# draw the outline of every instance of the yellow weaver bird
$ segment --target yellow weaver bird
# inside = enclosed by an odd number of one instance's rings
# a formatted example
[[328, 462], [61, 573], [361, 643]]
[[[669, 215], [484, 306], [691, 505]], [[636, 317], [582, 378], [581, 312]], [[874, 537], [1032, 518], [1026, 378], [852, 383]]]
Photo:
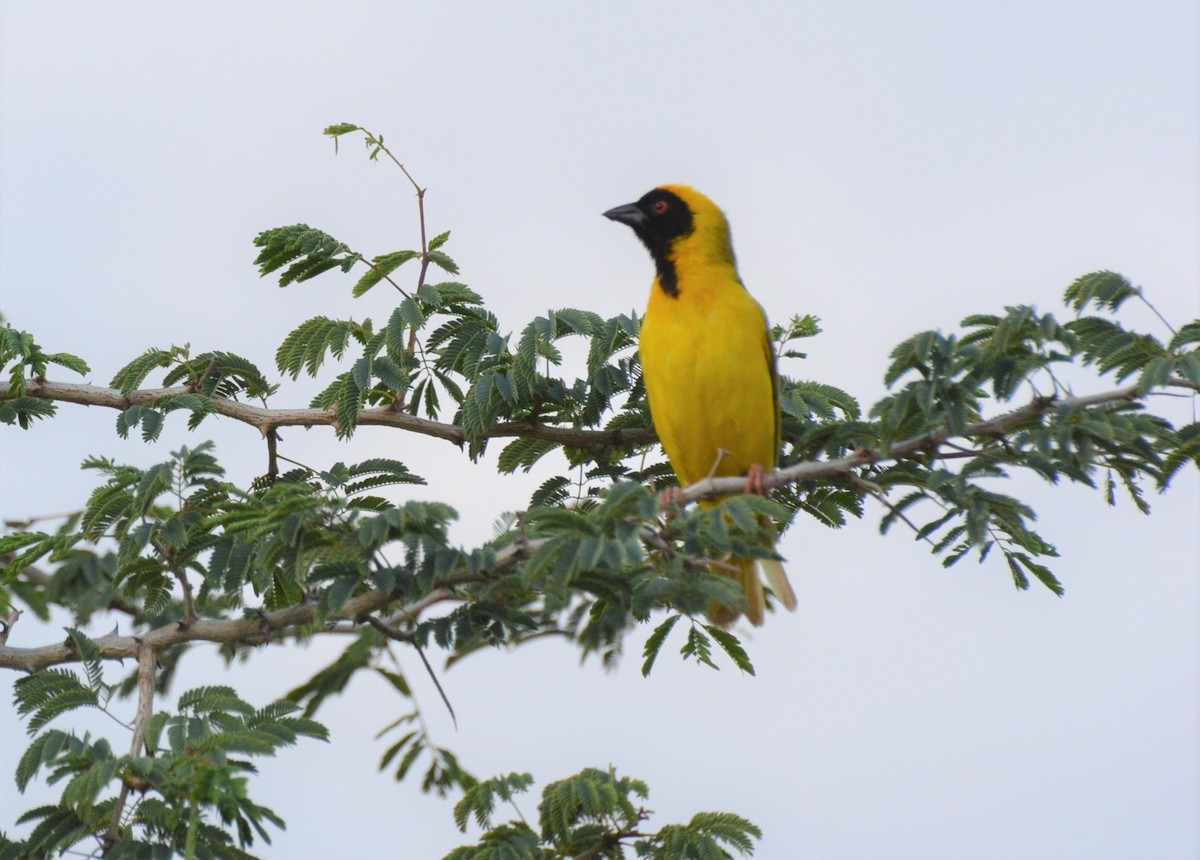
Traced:
[[[641, 329], [639, 350], [653, 424], [682, 487], [711, 476], [747, 476], [747, 491], [766, 494], [762, 476], [776, 465], [779, 447], [780, 414], [774, 352], [764, 311], [745, 288], [737, 272], [729, 225], [724, 214], [711, 200], [688, 186], [666, 185], [648, 192], [639, 201], [605, 211], [604, 216], [631, 227], [648, 249], [657, 270]], [[722, 572], [739, 580], [747, 602], [746, 616], [755, 626], [763, 624], [764, 592], [759, 567], [775, 595], [789, 609], [796, 608], [796, 598], [779, 560], [733, 558]], [[739, 614], [714, 603], [707, 612], [714, 623], [728, 626]]]

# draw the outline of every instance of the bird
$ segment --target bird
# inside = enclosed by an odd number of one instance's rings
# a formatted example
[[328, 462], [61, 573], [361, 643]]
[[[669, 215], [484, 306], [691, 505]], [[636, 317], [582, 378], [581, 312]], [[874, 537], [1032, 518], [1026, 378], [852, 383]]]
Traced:
[[[656, 270], [640, 332], [639, 351], [652, 422], [681, 487], [711, 476], [747, 476], [747, 491], [765, 495], [764, 474], [776, 466], [780, 442], [779, 390], [774, 351], [765, 311], [746, 289], [738, 273], [729, 224], [724, 212], [706, 196], [687, 185], [664, 185], [651, 190], [634, 203], [618, 206], [603, 213], [606, 218], [629, 226], [648, 249]], [[717, 570], [738, 580], [746, 600], [745, 617], [755, 626], [762, 625], [765, 603], [760, 568], [776, 598], [791, 611], [798, 603], [780, 560], [732, 558]], [[710, 621], [724, 628], [732, 624], [741, 613], [714, 602], [706, 610]], [[700, 503], [710, 508], [718, 500]]]

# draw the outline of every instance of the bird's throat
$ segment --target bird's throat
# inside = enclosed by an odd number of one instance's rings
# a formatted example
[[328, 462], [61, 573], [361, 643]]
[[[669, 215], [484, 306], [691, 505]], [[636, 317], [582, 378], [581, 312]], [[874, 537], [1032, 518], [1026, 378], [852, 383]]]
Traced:
[[665, 256], [655, 256], [655, 262], [657, 275], [656, 284], [665, 294], [672, 298], [678, 298], [679, 294], [677, 270], [673, 262]]

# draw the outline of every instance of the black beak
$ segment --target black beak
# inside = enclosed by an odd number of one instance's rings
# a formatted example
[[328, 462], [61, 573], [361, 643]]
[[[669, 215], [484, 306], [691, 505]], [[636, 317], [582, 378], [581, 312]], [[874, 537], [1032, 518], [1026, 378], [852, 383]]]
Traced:
[[647, 215], [633, 203], [615, 207], [603, 213], [603, 216], [636, 229], [645, 225], [647, 221]]

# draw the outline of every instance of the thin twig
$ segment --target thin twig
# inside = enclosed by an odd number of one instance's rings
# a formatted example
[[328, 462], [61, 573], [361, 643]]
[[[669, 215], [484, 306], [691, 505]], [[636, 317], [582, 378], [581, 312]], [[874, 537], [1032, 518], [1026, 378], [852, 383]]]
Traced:
[[[146, 642], [138, 642], [136, 649], [138, 664], [138, 705], [133, 727], [133, 734], [130, 747], [130, 757], [137, 757], [142, 755], [148, 725], [153, 713], [153, 702], [155, 690], [155, 674], [157, 667], [157, 650]], [[124, 780], [112, 812], [110, 823], [104, 841], [106, 846], [105, 851], [120, 840], [121, 819], [130, 788], [130, 784]]]
[[216, 369], [218, 362], [218, 356], [214, 355], [202, 374], [188, 385], [190, 391], [194, 393], [198, 393], [203, 385], [205, 379]]
[[[424, 597], [407, 606], [402, 610], [382, 620], [384, 624], [394, 627], [408, 620], [418, 617], [428, 608], [439, 603], [450, 601], [457, 601], [461, 602], [466, 599], [447, 588], [439, 588]], [[325, 634], [356, 634], [361, 627], [355, 619], [344, 619], [340, 621], [328, 624], [320, 631]]]
[[30, 516], [20, 520], [3, 520], [4, 527], [14, 529], [27, 530], [32, 526], [40, 522], [48, 520], [66, 519], [82, 512], [80, 511], [73, 511], [63, 513], [36, 515]]
[[1149, 300], [1145, 296], [1139, 287], [1137, 291], [1138, 298], [1151, 310], [1173, 335], [1177, 334], [1177, 330]]
[[184, 570], [172, 567], [171, 571], [180, 583], [183, 595], [182, 604], [183, 602], [184, 619], [180, 623], [186, 626], [194, 623], [198, 616], [195, 607], [192, 588]]
[[379, 619], [372, 615], [367, 615], [355, 620], [361, 622], [365, 622], [377, 630], [384, 634], [387, 638], [407, 644], [415, 644], [415, 640], [412, 634], [401, 631], [384, 623]]
[[184, 617], [180, 623], [184, 626], [189, 626], [196, 621], [198, 616], [195, 608], [192, 588], [184, 570], [180, 569], [176, 564], [176, 557], [173, 549], [156, 540], [152, 540], [151, 544], [167, 564], [170, 571], [181, 585]]
[[277, 459], [289, 463], [310, 474], [317, 474], [319, 470], [306, 464], [282, 454], [277, 454]]
[[928, 535], [922, 535], [920, 529], [894, 504], [887, 499], [885, 490], [879, 485], [863, 478], [857, 474], [852, 473], [847, 477], [848, 482], [865, 493], [872, 496], [891, 512], [895, 516], [899, 518], [913, 530], [916, 535], [932, 545], [934, 543]]
[[965, 459], [974, 459], [991, 453], [998, 450], [1002, 450], [1001, 446], [992, 445], [982, 449], [968, 449], [957, 452], [947, 453], [938, 453], [938, 459], [942, 460]]
[[387, 625], [372, 615], [366, 615], [363, 619], [373, 627], [391, 639], [411, 645], [415, 649], [440, 696], [451, 716], [457, 730], [457, 724], [456, 714], [421, 646], [413, 635], [396, 629]]
[[6, 645], [11, 630], [23, 614], [23, 611], [15, 607], [12, 610], [4, 619], [0, 619], [0, 646]]
[[277, 448], [279, 437], [277, 430], [274, 426], [268, 426], [263, 431], [267, 441], [268, 457], [268, 466], [267, 475], [269, 480], [273, 482], [278, 478], [279, 473], [278, 462], [279, 456]]
[[[416, 296], [425, 284], [431, 259], [429, 253], [427, 237], [427, 228], [424, 209], [424, 197], [427, 189], [421, 186], [396, 157], [384, 144], [382, 139], [364, 128], [362, 130], [367, 137], [368, 144], [375, 146], [392, 160], [412, 185], [416, 193], [417, 200], [420, 237], [420, 257], [421, 263], [417, 279]], [[406, 351], [411, 356], [420, 350], [422, 366], [428, 370], [429, 364], [422, 345], [418, 340], [418, 327], [415, 325], [410, 328]], [[388, 281], [407, 298], [413, 298], [396, 284], [391, 278], [385, 275]], [[404, 393], [402, 391], [397, 405], [402, 406]]]

